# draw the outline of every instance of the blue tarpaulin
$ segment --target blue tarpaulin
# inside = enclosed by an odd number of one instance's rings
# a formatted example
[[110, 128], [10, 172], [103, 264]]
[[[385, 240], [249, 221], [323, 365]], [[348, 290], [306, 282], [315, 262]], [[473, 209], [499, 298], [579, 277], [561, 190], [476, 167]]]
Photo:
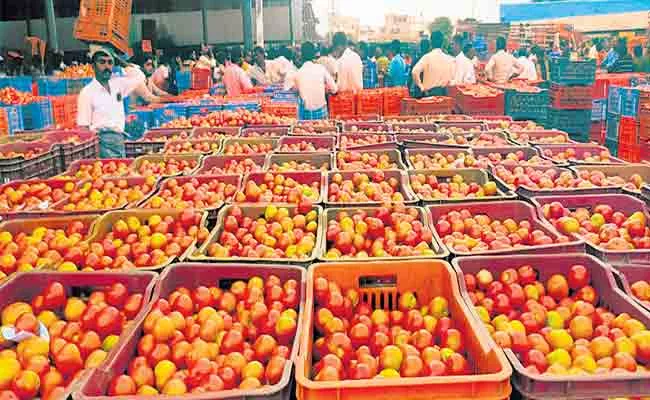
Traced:
[[604, 15], [608, 14], [633, 12], [650, 11], [650, 0], [570, 0], [566, 1], [552, 1], [503, 4], [500, 7], [501, 22], [513, 22], [552, 19], [566, 17], [593, 15]]

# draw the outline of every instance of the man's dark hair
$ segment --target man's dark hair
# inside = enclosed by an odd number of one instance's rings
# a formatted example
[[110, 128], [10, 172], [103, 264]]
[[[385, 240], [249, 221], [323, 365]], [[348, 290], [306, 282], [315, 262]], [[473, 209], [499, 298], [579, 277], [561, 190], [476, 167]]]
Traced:
[[107, 56], [112, 58], [111, 55], [104, 51], [98, 50], [100, 51], [95, 52], [92, 57], [92, 63], [94, 64], [98, 61], [100, 57], [105, 57]]
[[466, 42], [462, 49], [465, 55], [469, 54], [473, 49], [473, 44], [470, 42]]
[[444, 40], [444, 35], [439, 31], [435, 31], [431, 33], [431, 48], [434, 49], [438, 49], [442, 47]]
[[462, 49], [464, 40], [462, 35], [458, 34], [455, 34], [453, 38], [453, 43], [456, 44]]
[[348, 43], [348, 41], [345, 33], [341, 32], [336, 32], [333, 37], [332, 42], [332, 44], [333, 48], [346, 47]]
[[506, 39], [503, 37], [498, 37], [496, 40], [496, 50], [504, 50], [506, 47]]
[[281, 46], [278, 52], [279, 56], [285, 57], [288, 60], [293, 62], [294, 60], [294, 55], [292, 51], [286, 46]]
[[242, 57], [242, 51], [240, 47], [238, 46], [234, 46], [230, 51], [230, 58], [231, 62], [235, 63], [239, 63], [241, 61]]
[[309, 42], [304, 42], [301, 46], [301, 52], [303, 61], [311, 61], [315, 58], [316, 54], [316, 48], [313, 43]]
[[401, 50], [401, 42], [398, 40], [396, 39], [392, 41], [390, 47], [393, 52], [395, 55], [400, 54]]
[[518, 52], [519, 57], [527, 57], [528, 55], [528, 53], [526, 49], [524, 48], [520, 48]]

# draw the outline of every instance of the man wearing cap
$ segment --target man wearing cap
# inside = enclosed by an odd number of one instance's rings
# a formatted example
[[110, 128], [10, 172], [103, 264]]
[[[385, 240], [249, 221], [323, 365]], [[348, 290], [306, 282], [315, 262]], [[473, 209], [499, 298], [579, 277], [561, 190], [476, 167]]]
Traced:
[[99, 138], [101, 158], [116, 158], [125, 157], [124, 139], [125, 121], [124, 98], [145, 82], [145, 76], [136, 65], [129, 65], [124, 68], [125, 75], [120, 77], [112, 77], [112, 71], [116, 58], [111, 50], [103, 47], [94, 47], [91, 51], [92, 64], [96, 77], [86, 86], [81, 91], [78, 98], [77, 125], [81, 127], [87, 127], [96, 132]]

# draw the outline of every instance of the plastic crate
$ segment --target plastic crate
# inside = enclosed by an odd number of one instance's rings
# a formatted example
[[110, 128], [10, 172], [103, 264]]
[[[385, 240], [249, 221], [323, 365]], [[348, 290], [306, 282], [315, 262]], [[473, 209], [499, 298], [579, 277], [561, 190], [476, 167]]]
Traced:
[[[526, 220], [530, 221], [532, 230], [539, 229], [552, 238], [557, 239], [559, 235], [551, 225], [540, 220], [534, 207], [526, 202], [518, 200], [508, 200], [492, 202], [475, 202], [456, 204], [431, 205], [427, 207], [432, 228], [435, 239], [444, 246], [444, 242], [434, 227], [440, 217], [452, 211], [469, 210], [472, 215], [485, 214], [494, 219], [504, 220], [510, 218], [516, 221]], [[503, 254], [560, 254], [570, 252], [582, 252], [584, 248], [584, 241], [577, 239], [571, 242], [511, 248], [500, 250], [491, 250], [472, 252], [457, 251], [453, 247], [447, 249], [452, 256], [492, 255]]]
[[145, 132], [146, 131], [154, 128], [154, 110], [149, 108], [136, 108], [130, 112], [127, 116], [127, 121], [129, 118], [133, 118], [135, 122], [142, 126]]
[[[56, 178], [68, 177], [74, 179], [77, 177], [77, 174], [81, 168], [87, 166], [91, 166], [97, 163], [104, 165], [112, 163], [123, 163], [130, 167], [133, 163], [135, 159], [127, 159], [118, 158], [114, 159], [82, 159], [73, 161], [65, 171]], [[127, 175], [130, 172], [126, 172], [122, 174], [105, 174], [101, 177], [115, 177]]]
[[[143, 197], [138, 200], [121, 204], [117, 203], [114, 207], [108, 208], [102, 208], [79, 210], [70, 211], [64, 209], [65, 206], [71, 203], [69, 197], [64, 199], [57, 203], [51, 204], [48, 210], [50, 210], [54, 213], [66, 215], [79, 215], [100, 213], [137, 208], [142, 204], [144, 204], [156, 191], [157, 185], [155, 184], [150, 187], [148, 192], [143, 192]], [[112, 182], [116, 187], [118, 182], [123, 181], [127, 182], [127, 187], [132, 188], [138, 186], [141, 188], [145, 183], [146, 178], [129, 176], [127, 177], [100, 178], [104, 182]], [[88, 195], [81, 197], [84, 199], [88, 199]]]
[[24, 130], [23, 123], [22, 111], [22, 107], [18, 106], [1, 106], [0, 108], [4, 113], [6, 117], [6, 134], [10, 136], [17, 132]]
[[248, 126], [240, 130], [240, 136], [246, 138], [279, 138], [287, 136], [290, 134], [291, 128], [290, 126]]
[[606, 120], [607, 110], [607, 101], [604, 99], [592, 100], [592, 114], [591, 118], [592, 122], [597, 121], [602, 121]]
[[477, 97], [470, 95], [466, 95], [461, 92], [459, 92], [456, 98], [456, 107], [460, 110], [462, 114], [473, 115], [505, 115], [504, 100], [505, 97], [503, 93], [495, 96], [483, 97]]
[[[337, 148], [344, 150], [359, 150], [363, 149], [367, 150], [389, 148], [391, 147], [396, 149], [397, 147], [396, 135], [384, 134], [380, 133], [376, 134], [370, 133], [341, 133], [338, 138], [337, 143]], [[377, 143], [370, 144], [373, 139]]]
[[[58, 152], [49, 149], [31, 158], [27, 159], [23, 156], [18, 156], [11, 158], [0, 158], [0, 183], [5, 183], [17, 180], [23, 180], [37, 178], [47, 178], [58, 174]], [[34, 147], [31, 143], [17, 142], [0, 145], [0, 152], [5, 153], [10, 152], [25, 153]], [[49, 148], [49, 145], [42, 146]]]
[[455, 105], [453, 98], [444, 96], [437, 96], [419, 99], [411, 98], [405, 98], [401, 100], [401, 115], [420, 115], [441, 114], [452, 113]]
[[181, 93], [191, 89], [192, 80], [191, 79], [191, 72], [189, 71], [177, 71], [175, 77], [176, 75], [176, 85], [178, 89], [178, 92]]
[[383, 115], [383, 94], [381, 89], [364, 89], [356, 94], [356, 112], [360, 114], [376, 114]]
[[[441, 182], [454, 176], [458, 175], [462, 177], [464, 182], [468, 184], [475, 183], [481, 186], [490, 181], [494, 181], [492, 176], [484, 169], [472, 168], [460, 168], [456, 169], [435, 169], [409, 170], [408, 174], [411, 181], [415, 175], [422, 174], [426, 176], [434, 175]], [[424, 204], [461, 203], [462, 202], [503, 200], [516, 198], [515, 193], [503, 187], [497, 186], [496, 196], [486, 196], [482, 198], [470, 198], [466, 197], [462, 198], [446, 198], [436, 199], [425, 197], [418, 193], [412, 188], [411, 189], [420, 201]]]
[[483, 131], [487, 130], [487, 125], [483, 121], [475, 120], [469, 120], [447, 121], [435, 121], [435, 122], [439, 129], [452, 128], [456, 128], [468, 131], [473, 130]]
[[637, 163], [641, 161], [641, 146], [637, 144], [633, 144], [619, 143], [618, 152], [617, 156], [621, 159], [628, 162]]
[[32, 76], [15, 76], [13, 77], [0, 77], [0, 89], [7, 87], [11, 87], [16, 89], [18, 91], [32, 93]]
[[559, 58], [555, 57], [550, 60], [551, 64], [550, 71], [550, 80], [554, 83], [561, 85], [581, 85], [586, 86], [591, 85], [595, 82], [596, 65], [596, 61], [592, 60], [572, 61], [568, 58]]
[[[296, 335], [291, 346], [292, 352], [285, 366], [281, 379], [277, 384], [253, 390], [227, 390], [202, 394], [189, 394], [174, 397], [197, 400], [220, 399], [233, 400], [243, 398], [254, 400], [289, 400], [292, 396], [292, 374], [293, 364], [297, 356], [302, 329], [304, 325], [305, 285], [305, 270], [299, 267], [288, 265], [242, 264], [177, 263], [171, 266], [162, 274], [156, 286], [152, 301], [146, 309], [142, 317], [137, 319], [132, 330], [128, 334], [123, 336], [123, 341], [116, 351], [116, 355], [106, 367], [93, 370], [83, 385], [78, 388], [73, 395], [75, 400], [107, 400], [116, 398], [107, 396], [108, 387], [114, 376], [124, 373], [137, 351], [138, 342], [143, 335], [143, 328], [145, 317], [158, 299], [167, 297], [178, 287], [194, 288], [200, 285], [225, 288], [236, 280], [247, 280], [255, 276], [265, 279], [272, 275], [279, 277], [282, 281], [293, 279], [300, 285], [297, 291], [299, 296], [298, 317]], [[146, 396], [119, 396], [120, 399], [133, 400], [146, 400]]]
[[239, 174], [234, 172], [229, 172], [225, 170], [230, 163], [239, 163], [248, 160], [252, 161], [251, 167], [243, 173], [256, 172], [262, 172], [267, 156], [265, 155], [255, 155], [251, 156], [245, 155], [211, 155], [203, 158], [201, 165], [194, 175], [212, 175], [216, 174], [220, 175]]
[[193, 68], [191, 71], [191, 89], [193, 90], [210, 89], [212, 83], [211, 74], [211, 69]]
[[[333, 170], [335, 164], [334, 157], [334, 153], [318, 153], [284, 154], [273, 153], [268, 155], [263, 169], [273, 172], [311, 171], [315, 171], [320, 170], [325, 172]], [[292, 162], [297, 163], [296, 167], [292, 167]]]
[[[330, 172], [326, 175], [327, 179], [323, 196], [325, 207], [345, 207], [349, 206], [353, 207], [376, 206], [393, 202], [392, 200], [357, 202], [345, 202], [333, 201], [329, 199], [330, 186], [334, 175], [341, 175], [344, 180], [352, 180], [355, 174], [365, 174], [372, 180], [373, 174], [377, 170], [360, 170], [358, 171], [352, 171]], [[384, 181], [393, 178], [398, 181], [398, 187], [395, 193], [401, 193], [404, 199], [398, 203], [407, 204], [414, 204], [418, 202], [418, 198], [411, 188], [409, 182], [409, 178], [406, 172], [394, 170], [383, 172]]]
[[222, 106], [217, 104], [202, 104], [200, 105], [191, 105], [187, 106], [187, 111], [185, 116], [189, 118], [193, 116], [204, 116], [222, 110]]
[[91, 82], [93, 78], [71, 78], [66, 80], [67, 89], [66, 91], [68, 95], [79, 94], [83, 88]]
[[[14, 275], [2, 285], [0, 292], [0, 304], [3, 309], [13, 302], [21, 301], [31, 303], [32, 299], [42, 292], [51, 282], [59, 282], [65, 287], [68, 296], [84, 291], [102, 289], [115, 283], [122, 283], [128, 288], [130, 293], [137, 293], [142, 294], [142, 308], [133, 320], [142, 320], [145, 316], [146, 306], [150, 299], [157, 276], [153, 273], [141, 272], [119, 272], [66, 273], [37, 271], [26, 273], [19, 273]], [[116, 357], [118, 349], [124, 344], [124, 336], [129, 334], [133, 328], [133, 324], [126, 324], [120, 336], [121, 338], [108, 354], [101, 366], [107, 365]], [[67, 385], [64, 398], [69, 398], [72, 391], [76, 390], [85, 380], [89, 371], [87, 370], [79, 377]]]
[[510, 130], [509, 132], [510, 140], [517, 145], [521, 146], [549, 144], [560, 144], [571, 143], [572, 141], [567, 133], [559, 130], [554, 130], [544, 130], [522, 131]]
[[[260, 144], [271, 145], [272, 151], [276, 149], [278, 140], [277, 138], [251, 138], [235, 137], [233, 138], [228, 138], [224, 139], [222, 149], [223, 154], [228, 155], [232, 155], [227, 153], [227, 149], [229, 145], [239, 144], [243, 146], [244, 145], [262, 145]], [[259, 154], [267, 154], [267, 152], [260, 153], [251, 153], [248, 155]]]
[[592, 88], [591, 86], [567, 86], [552, 84], [549, 93], [549, 106], [555, 109], [572, 110], [578, 110], [591, 109], [593, 105]]
[[347, 121], [342, 123], [342, 133], [389, 133], [391, 130], [391, 125], [381, 122], [363, 121], [353, 122]]
[[187, 117], [187, 105], [183, 103], [178, 103], [176, 104], [167, 104], [163, 107], [154, 109], [153, 114], [153, 122], [155, 126], [161, 126], [176, 119], [183, 118]]
[[[482, 269], [486, 269], [497, 276], [503, 271], [508, 268], [530, 265], [539, 272], [539, 280], [543, 282], [547, 280], [554, 274], [567, 276], [570, 266], [577, 264], [584, 265], [589, 271], [592, 285], [600, 296], [598, 306], [603, 305], [617, 314], [626, 313], [647, 325], [650, 321], [650, 314], [618, 288], [610, 267], [594, 257], [584, 254], [565, 254], [561, 255], [541, 255], [489, 257], [463, 257], [455, 259], [452, 264], [456, 272], [462, 295], [468, 307], [472, 308], [462, 274], [475, 274]], [[505, 349], [505, 353], [513, 368], [512, 385], [525, 399], [548, 400], [566, 399], [585, 400], [625, 397], [635, 397], [650, 390], [650, 381], [642, 374], [611, 374], [584, 376], [576, 376], [540, 374], [529, 374], [511, 349]], [[472, 315], [478, 324], [482, 324], [476, 312], [472, 311]], [[485, 328], [481, 326], [480, 333], [487, 334]]]
[[195, 162], [197, 166], [188, 171], [182, 171], [172, 175], [160, 175], [164, 178], [183, 175], [193, 175], [201, 167], [201, 155], [197, 154], [150, 154], [137, 157], [132, 164], [130, 169], [133, 171], [133, 175], [140, 175], [139, 171], [144, 161], [155, 162], [166, 162], [171, 159], [178, 160], [185, 160], [189, 162]]
[[195, 127], [190, 135], [190, 139], [216, 139], [226, 137], [235, 137], [240, 136], [241, 128], [237, 127]]
[[612, 115], [608, 113], [607, 115], [606, 132], [606, 138], [618, 142], [618, 137], [620, 120], [618, 116]]
[[[388, 155], [390, 164], [392, 166], [386, 169], [396, 169], [405, 170], [406, 168], [402, 161], [401, 157], [401, 153], [397, 150], [393, 149], [382, 149], [362, 150], [352, 149], [346, 151], [354, 152], [369, 153], [373, 153], [379, 155], [385, 154]], [[335, 166], [336, 170], [342, 170], [340, 171], [351, 170], [355, 170], [359, 169], [344, 161], [339, 159], [339, 155], [343, 152], [339, 151], [336, 155], [336, 160], [337, 162]], [[368, 165], [365, 169], [372, 169], [372, 166]]]
[[[336, 150], [336, 136], [284, 136], [279, 139], [278, 144], [277, 153], [308, 153], [331, 152]], [[283, 148], [283, 146], [297, 145], [301, 143], [307, 143], [312, 144], [315, 150], [311, 151], [305, 150], [295, 150], [288, 148]]]
[[617, 86], [610, 86], [608, 90], [607, 103], [607, 112], [613, 115], [619, 115], [621, 112], [621, 98], [620, 94], [621, 88]]
[[[596, 154], [608, 150], [606, 147], [592, 144], [576, 144], [574, 145], [548, 145], [538, 146], [541, 155], [546, 159], [552, 161], [557, 165], [563, 166], [567, 166], [571, 164], [582, 165], [621, 164], [625, 162], [617, 158], [610, 153], [609, 162], [590, 162], [584, 161], [585, 153]], [[557, 153], [566, 151], [570, 149], [575, 150], [576, 158], [569, 160], [562, 160], [555, 157]]]
[[643, 306], [648, 311], [650, 311], [650, 301], [642, 300], [634, 295], [631, 289], [631, 285], [638, 281], [644, 280], [645, 281], [650, 281], [650, 266], [639, 264], [638, 265], [632, 264], [619, 264], [614, 266], [613, 267], [613, 272], [615, 277], [620, 284], [621, 289], [631, 298]]
[[[320, 171], [297, 171], [293, 172], [273, 173], [276, 175], [282, 175], [286, 179], [292, 178], [298, 184], [311, 186], [316, 183], [318, 184], [318, 198], [311, 202], [315, 204], [322, 203], [324, 199], [324, 195], [326, 188], [326, 176]], [[267, 173], [265, 172], [248, 173], [241, 186], [242, 187], [241, 194], [249, 181], [255, 182], [258, 186], [262, 184]], [[271, 204], [264, 202], [252, 202], [247, 199], [243, 202], [233, 201], [236, 203], [264, 204]], [[275, 204], [291, 204], [287, 202], [272, 203]]]
[[329, 115], [332, 118], [338, 118], [342, 116], [352, 116], [356, 115], [356, 97], [354, 93], [349, 92], [347, 93], [339, 93], [328, 97]]
[[[372, 399], [400, 399], [421, 400], [444, 399], [508, 399], [511, 392], [509, 380], [512, 370], [505, 357], [489, 336], [484, 333], [461, 297], [455, 273], [448, 263], [438, 260], [387, 261], [383, 262], [363, 260], [355, 262], [316, 264], [309, 267], [307, 279], [307, 298], [304, 323], [301, 338], [301, 350], [296, 364], [297, 398], [304, 400], [345, 399], [367, 400]], [[360, 297], [372, 307], [396, 309], [400, 294], [409, 291], [415, 292], [418, 299], [425, 301], [438, 295], [449, 300], [449, 310], [465, 341], [472, 375], [413, 378], [347, 380], [332, 382], [318, 382], [311, 379], [314, 334], [313, 319], [316, 308], [314, 296], [314, 280], [320, 276], [337, 283], [343, 290], [354, 289], [361, 293]]]
[[38, 100], [32, 103], [21, 106], [23, 119], [23, 128], [26, 130], [38, 130], [53, 126], [52, 106], [50, 101], [46, 99], [41, 100]]
[[620, 115], [628, 117], [638, 118], [639, 112], [640, 94], [638, 89], [634, 88], [624, 87], [626, 88], [620, 88], [619, 92], [620, 100]]
[[[645, 183], [650, 183], [650, 165], [644, 164], [638, 164], [634, 165], [628, 164], [624, 164], [620, 165], [600, 165], [596, 166], [592, 165], [584, 166], [572, 166], [568, 168], [577, 173], [584, 171], [599, 171], [603, 173], [608, 177], [613, 176], [617, 176], [623, 178], [627, 183], [631, 176], [636, 174], [640, 175]], [[617, 186], [622, 188], [623, 192], [635, 195], [639, 195], [642, 190], [635, 190], [627, 187]]]
[[63, 96], [67, 94], [67, 80], [59, 78], [51, 77], [41, 77], [36, 81], [38, 89], [37, 96]]
[[438, 129], [438, 125], [434, 123], [420, 122], [412, 122], [409, 121], [405, 122], [399, 122], [391, 123], [391, 130], [395, 133], [402, 133], [406, 134], [415, 133], [419, 134], [422, 133], [435, 133]]
[[614, 139], [606, 138], [604, 146], [609, 150], [611, 155], [616, 156], [618, 155], [618, 143], [617, 139]]
[[82, 130], [71, 130], [69, 131], [56, 131], [49, 133], [46, 137], [52, 144], [52, 151], [57, 152], [57, 173], [61, 173], [69, 167], [71, 163], [77, 160], [96, 158], [99, 156], [99, 140], [94, 132]]
[[[190, 257], [191, 261], [212, 262], [264, 262], [303, 265], [313, 262], [320, 254], [322, 249], [320, 248], [321, 237], [324, 233], [320, 226], [317, 228], [315, 245], [311, 253], [308, 257], [300, 258], [268, 258], [238, 257], [234, 256], [224, 257], [212, 257], [207, 254], [207, 250], [210, 244], [218, 240], [224, 230], [224, 222], [230, 211], [233, 207], [237, 207], [241, 210], [244, 217], [249, 217], [254, 220], [263, 216], [267, 205], [247, 204], [241, 205], [227, 205], [220, 210], [217, 217], [216, 225], [204, 243]], [[318, 205], [310, 207], [312, 211], [316, 211], [318, 215], [317, 223], [321, 223], [321, 216], [323, 209]], [[297, 207], [296, 205], [282, 205], [282, 207], [288, 208], [290, 216]]]
[[[405, 149], [404, 152], [404, 158], [406, 162], [408, 170], [420, 169], [424, 169], [424, 165], [420, 168], [416, 168], [415, 163], [419, 162], [418, 159], [419, 156], [431, 158], [434, 154], [439, 153], [445, 157], [450, 156], [455, 159], [458, 158], [462, 155], [463, 157], [473, 156], [472, 150], [465, 148], [441, 147], [435, 147], [425, 148], [419, 147], [421, 148]], [[448, 168], [454, 169], [452, 164], [448, 164]], [[475, 165], [479, 168], [476, 162]]]
[[621, 116], [619, 122], [618, 142], [621, 144], [639, 144], [639, 130], [640, 126], [638, 121], [634, 117], [629, 117]]
[[[599, 195], [548, 196], [541, 196], [532, 198], [531, 200], [535, 207], [540, 218], [543, 218], [543, 214], [542, 207], [546, 204], [557, 201], [565, 207], [571, 209], [582, 207], [589, 209], [600, 204], [609, 204], [616, 210], [628, 215], [638, 211], [644, 212], [648, 216], [648, 210], [644, 201], [630, 195], [624, 194], [601, 194]], [[593, 254], [604, 262], [612, 264], [627, 263], [631, 263], [650, 264], [650, 250], [646, 249], [626, 250], [607, 250], [599, 246], [594, 245], [587, 242], [587, 249], [590, 254]]]
[[75, 38], [86, 41], [92, 42], [107, 43], [111, 44], [124, 53], [129, 53], [129, 30], [132, 4], [132, 0], [116, 0], [112, 1], [100, 0], [83, 0], [80, 5], [79, 16], [75, 24], [74, 33]]
[[77, 104], [77, 95], [67, 95], [63, 96], [49, 97], [52, 107], [53, 121], [57, 128], [73, 128], [76, 126]]
[[549, 108], [545, 126], [550, 129], [556, 129], [564, 131], [570, 134], [571, 137], [579, 141], [584, 141], [588, 136], [591, 124], [591, 105], [587, 110], [560, 110]]
[[[222, 139], [210, 140], [203, 139], [201, 140], [192, 140], [184, 139], [182, 140], [171, 140], [166, 142], [161, 153], [168, 154], [200, 154], [202, 155], [215, 154], [220, 152], [222, 148]], [[191, 147], [186, 151], [185, 147], [178, 151], [172, 147], [177, 145], [183, 146], [188, 145]], [[200, 149], [206, 145], [209, 146], [207, 150]]]
[[[97, 242], [103, 239], [112, 229], [113, 224], [118, 220], [125, 220], [130, 217], [136, 217], [142, 222], [154, 215], [158, 215], [163, 218], [170, 216], [175, 220], [179, 219], [184, 210], [174, 209], [132, 209], [128, 210], [111, 211], [104, 214], [95, 222], [92, 234], [87, 241], [90, 243]], [[186, 260], [196, 249], [198, 243], [196, 239], [177, 257], [171, 257], [161, 264], [147, 267], [137, 267], [137, 271], [158, 271], [163, 269], [177, 260], [182, 261]], [[201, 220], [199, 224], [199, 229], [206, 226], [208, 213], [203, 211]]]
[[393, 115], [400, 115], [402, 100], [409, 97], [409, 92], [408, 88], [404, 87], [394, 87], [392, 88], [383, 88], [383, 114], [392, 116]]
[[549, 101], [549, 94], [548, 90], [543, 90], [537, 93], [517, 91], [518, 90], [506, 90], [504, 99], [505, 103], [504, 108], [505, 113], [513, 118], [518, 120], [525, 119], [530, 119], [544, 121], [547, 117], [547, 112]]

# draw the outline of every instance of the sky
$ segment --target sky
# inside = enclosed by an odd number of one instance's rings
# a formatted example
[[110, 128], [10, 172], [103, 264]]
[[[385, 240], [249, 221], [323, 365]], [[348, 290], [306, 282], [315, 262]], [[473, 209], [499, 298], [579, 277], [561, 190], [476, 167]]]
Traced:
[[[498, 8], [500, 3], [518, 1], [523, 0], [339, 0], [342, 15], [359, 17], [362, 25], [382, 26], [385, 13], [396, 13], [412, 15], [422, 15], [428, 20], [432, 20], [439, 16], [448, 16], [454, 21], [459, 18], [473, 17], [486, 22], [498, 22], [499, 16]], [[320, 28], [326, 27], [328, 5], [330, 0], [313, 0], [314, 10], [324, 26]]]

